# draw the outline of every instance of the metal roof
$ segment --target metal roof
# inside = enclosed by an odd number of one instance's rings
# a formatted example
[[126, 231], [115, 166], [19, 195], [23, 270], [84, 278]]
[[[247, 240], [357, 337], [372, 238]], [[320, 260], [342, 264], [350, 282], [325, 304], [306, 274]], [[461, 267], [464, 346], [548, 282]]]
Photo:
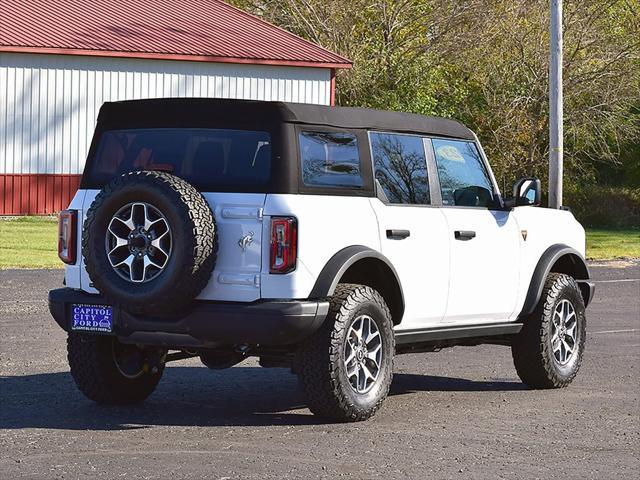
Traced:
[[219, 0], [48, 0], [44, 1], [24, 0], [0, 0], [0, 52], [48, 53], [238, 63], [303, 66], [333, 68], [349, 68], [352, 64], [349, 60]]

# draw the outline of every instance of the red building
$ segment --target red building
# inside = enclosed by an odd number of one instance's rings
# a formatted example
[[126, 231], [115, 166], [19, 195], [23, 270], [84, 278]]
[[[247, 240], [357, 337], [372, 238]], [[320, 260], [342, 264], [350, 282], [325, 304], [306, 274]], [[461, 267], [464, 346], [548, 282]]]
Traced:
[[207, 97], [286, 101], [329, 105], [333, 103], [335, 70], [352, 66], [348, 60], [218, 0], [195, 1], [181, 0], [54, 0], [46, 2], [16, 0], [9, 3], [0, 17], [0, 215], [47, 214], [65, 208], [76, 190], [90, 143], [97, 113], [103, 101], [161, 97]]

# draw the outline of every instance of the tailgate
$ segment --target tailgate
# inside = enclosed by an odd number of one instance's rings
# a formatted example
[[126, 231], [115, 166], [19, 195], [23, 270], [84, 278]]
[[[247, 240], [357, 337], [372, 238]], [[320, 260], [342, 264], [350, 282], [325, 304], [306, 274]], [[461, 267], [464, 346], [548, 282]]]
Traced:
[[216, 264], [211, 280], [198, 297], [199, 299], [233, 301], [252, 301], [260, 298], [260, 279], [263, 245], [263, 210], [266, 194], [246, 193], [203, 193], [214, 213], [218, 231], [218, 252]]

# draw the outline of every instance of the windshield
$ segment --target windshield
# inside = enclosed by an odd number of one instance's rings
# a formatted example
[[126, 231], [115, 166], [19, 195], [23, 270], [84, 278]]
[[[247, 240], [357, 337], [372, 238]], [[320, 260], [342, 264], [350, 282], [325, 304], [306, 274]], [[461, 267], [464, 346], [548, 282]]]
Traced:
[[271, 140], [268, 132], [222, 129], [164, 129], [137, 129], [105, 131], [101, 136], [95, 158], [91, 161], [85, 174], [92, 185], [104, 185], [114, 177], [135, 170], [157, 170], [170, 172], [186, 180], [200, 190], [214, 190], [217, 186], [227, 188], [237, 186], [240, 191], [250, 187], [265, 185], [269, 181], [271, 173]]

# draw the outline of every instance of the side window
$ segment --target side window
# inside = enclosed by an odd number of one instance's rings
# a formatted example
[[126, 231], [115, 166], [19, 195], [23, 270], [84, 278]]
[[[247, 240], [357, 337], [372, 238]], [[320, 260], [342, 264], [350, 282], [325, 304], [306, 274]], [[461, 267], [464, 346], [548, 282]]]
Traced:
[[489, 175], [483, 163], [476, 146], [473, 142], [436, 139], [432, 139], [432, 143], [439, 176], [443, 205], [490, 207], [493, 203], [494, 197], [493, 186]]
[[300, 155], [303, 183], [308, 186], [359, 188], [363, 186], [358, 148], [356, 137], [351, 133], [335, 132], [302, 131], [299, 136]]
[[379, 133], [370, 132], [370, 138], [376, 181], [382, 189], [390, 203], [403, 204], [430, 204], [430, 199], [426, 160], [423, 139], [419, 136]]

